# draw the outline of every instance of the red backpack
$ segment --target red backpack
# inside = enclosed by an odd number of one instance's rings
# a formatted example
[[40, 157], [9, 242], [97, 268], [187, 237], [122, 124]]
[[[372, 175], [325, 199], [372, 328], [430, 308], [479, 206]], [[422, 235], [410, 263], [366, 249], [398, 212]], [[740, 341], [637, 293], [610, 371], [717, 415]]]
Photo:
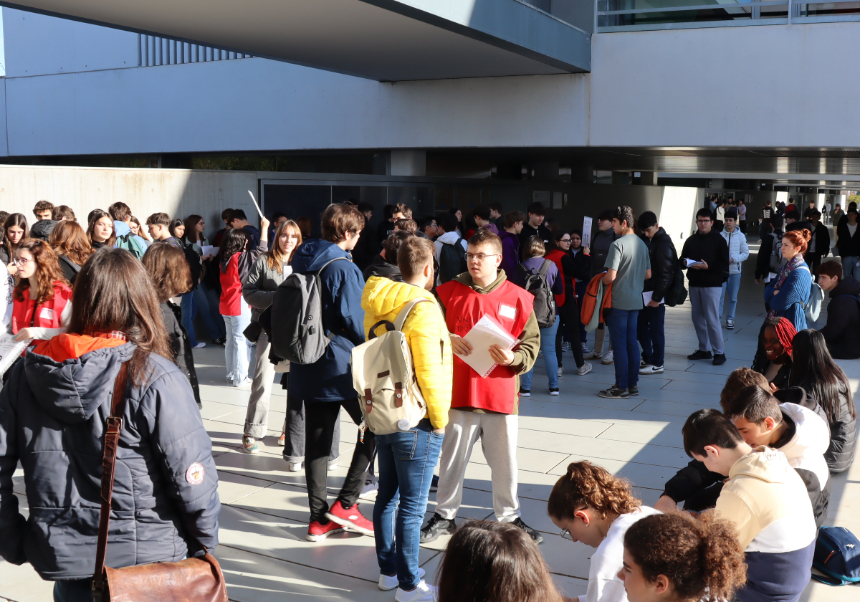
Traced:
[[[591, 320], [597, 304], [597, 297], [600, 281], [603, 277], [605, 273], [599, 273], [588, 284], [582, 300], [581, 316], [581, 320], [583, 324], [587, 325]], [[611, 290], [612, 284], [604, 287], [604, 292], [600, 309], [599, 322], [604, 322], [603, 313], [604, 309], [611, 308], [612, 296]]]

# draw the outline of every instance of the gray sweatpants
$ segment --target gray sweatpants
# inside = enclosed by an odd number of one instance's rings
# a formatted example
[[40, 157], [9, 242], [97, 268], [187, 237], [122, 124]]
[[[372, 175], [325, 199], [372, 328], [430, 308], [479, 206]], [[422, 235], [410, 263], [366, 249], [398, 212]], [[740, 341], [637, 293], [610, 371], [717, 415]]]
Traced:
[[275, 366], [268, 359], [270, 345], [266, 333], [262, 331], [256, 343], [256, 355], [253, 370], [253, 380], [251, 388], [251, 393], [248, 404], [244, 429], [244, 435], [258, 439], [262, 438], [266, 435], [271, 396], [275, 375]]
[[474, 445], [480, 437], [483, 452], [491, 471], [494, 510], [498, 522], [512, 522], [521, 515], [517, 495], [518, 482], [516, 453], [517, 449], [518, 415], [488, 414], [452, 409], [449, 414], [449, 422], [446, 428], [439, 464], [440, 476], [436, 497], [437, 503], [436, 512], [449, 521], [455, 518], [462, 501], [465, 472]]
[[719, 304], [722, 291], [722, 287], [695, 287], [691, 286], [689, 290], [692, 308], [692, 317], [699, 344], [699, 351], [711, 351], [715, 354], [724, 354], [724, 342], [720, 323]]

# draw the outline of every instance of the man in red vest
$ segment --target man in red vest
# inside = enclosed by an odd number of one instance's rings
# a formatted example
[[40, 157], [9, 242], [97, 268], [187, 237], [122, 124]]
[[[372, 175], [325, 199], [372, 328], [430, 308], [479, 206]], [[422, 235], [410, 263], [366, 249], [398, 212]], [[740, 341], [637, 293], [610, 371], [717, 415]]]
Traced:
[[[486, 228], [479, 228], [469, 241], [466, 255], [468, 271], [436, 289], [443, 308], [454, 354], [452, 406], [441, 452], [436, 512], [421, 531], [421, 543], [434, 541], [439, 535], [453, 533], [456, 528], [455, 518], [462, 500], [465, 471], [473, 446], [479, 438], [492, 475], [494, 509], [498, 521], [515, 523], [539, 544], [543, 537], [521, 520], [517, 491], [517, 451], [519, 375], [529, 371], [535, 362], [540, 345], [540, 331], [534, 312], [534, 296], [508, 281], [503, 271], [498, 270], [502, 260], [502, 240]], [[512, 351], [493, 345], [488, 350], [497, 365], [484, 379], [461, 359], [474, 351], [463, 338], [484, 315], [489, 315], [520, 341]]]

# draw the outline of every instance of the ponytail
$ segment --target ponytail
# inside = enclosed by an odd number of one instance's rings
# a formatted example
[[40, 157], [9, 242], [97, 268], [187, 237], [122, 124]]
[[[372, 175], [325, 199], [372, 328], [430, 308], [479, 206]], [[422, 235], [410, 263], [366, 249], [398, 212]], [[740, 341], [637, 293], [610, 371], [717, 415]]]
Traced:
[[746, 565], [743, 552], [730, 523], [706, 515], [698, 520], [679, 514], [661, 514], [648, 516], [633, 524], [625, 534], [624, 542], [625, 548], [649, 582], [654, 582], [662, 574], [671, 582], [679, 600], [686, 601], [710, 600], [729, 600], [746, 583]]

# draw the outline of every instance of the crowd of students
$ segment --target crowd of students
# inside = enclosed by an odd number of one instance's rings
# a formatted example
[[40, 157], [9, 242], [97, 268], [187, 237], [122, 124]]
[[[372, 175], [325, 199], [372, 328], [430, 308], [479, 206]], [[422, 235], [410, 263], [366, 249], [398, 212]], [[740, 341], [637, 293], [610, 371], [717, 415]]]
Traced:
[[[111, 557], [112, 567], [180, 558], [217, 545], [217, 476], [198, 408], [201, 403], [192, 349], [204, 346], [194, 334], [194, 316], [200, 314], [213, 342], [224, 345], [227, 382], [250, 389], [241, 450], [254, 455], [268, 428], [271, 391], [278, 373], [287, 392], [287, 415], [278, 441], [290, 471], [305, 471], [310, 512], [306, 539], [315, 542], [345, 530], [375, 537], [382, 590], [396, 590], [396, 601], [562, 600], [536, 547], [544, 537], [522, 520], [518, 492], [517, 442], [519, 401], [531, 394], [535, 361], [543, 355], [549, 395], [558, 395], [563, 353], [571, 350], [580, 376], [592, 370], [587, 358], [615, 364], [615, 384], [598, 395], [615, 399], [638, 394], [638, 376], [663, 373], [665, 305], [683, 301], [685, 268], [699, 347], [688, 359], [725, 363], [720, 320], [733, 329], [742, 263], [750, 256], [736, 210], [701, 210], [680, 255], [652, 211], [636, 217], [628, 206], [600, 213], [591, 248], [582, 246], [582, 233], [547, 227], [541, 203], [502, 216], [500, 205], [474, 209], [469, 229], [460, 210], [415, 221], [406, 205], [387, 206], [379, 227], [369, 225], [374, 211], [368, 204], [332, 204], [321, 215], [321, 238], [311, 238], [307, 219], [275, 215], [255, 229], [241, 210], [226, 210], [210, 247], [200, 215], [177, 220], [158, 212], [145, 219], [146, 233], [124, 202], [90, 213], [85, 231], [69, 208], [39, 201], [32, 229], [22, 213], [5, 216], [0, 255], [8, 264], [6, 324], [17, 340], [32, 339], [31, 347], [5, 375], [0, 400], [0, 556], [15, 563], [30, 561], [43, 577], [56, 581], [55, 600], [85, 600], [95, 550], [78, 545], [97, 524], [99, 514], [70, 500], [98, 501], [100, 441], [115, 379], [129, 370], [121, 460], [140, 469], [119, 474], [114, 503], [128, 514], [112, 521], [110, 535], [129, 546]], [[768, 310], [753, 367], [734, 370], [721, 393], [721, 409], [694, 412], [683, 428], [684, 447], [694, 460], [669, 481], [654, 509], [634, 497], [629, 483], [586, 461], [572, 463], [553, 488], [546, 512], [565, 538], [594, 547], [586, 594], [580, 602], [713, 599], [796, 600], [809, 578], [815, 533], [828, 513], [830, 474], [846, 470], [855, 459], [856, 415], [848, 381], [828, 348], [851, 354], [841, 324], [858, 322], [856, 304], [843, 303], [858, 284], [833, 261], [816, 269], [823, 289], [831, 291], [833, 323], [820, 332], [807, 329], [803, 310], [813, 279], [805, 258], [813, 232], [805, 227], [787, 231], [777, 242], [784, 262], [769, 271], [765, 299]], [[326, 480], [337, 463], [341, 408], [360, 426], [364, 418], [351, 367], [352, 350], [398, 321], [407, 343], [426, 411], [416, 426], [383, 435], [359, 428], [346, 479], [331, 505]], [[279, 288], [292, 273], [317, 277], [326, 348], [318, 361], [300, 364], [277, 356], [266, 319]], [[491, 475], [495, 522], [457, 524], [467, 464], [479, 439]], [[465, 336], [486, 315], [518, 342], [476, 351]], [[419, 545], [452, 535], [435, 589], [418, 564]], [[24, 520], [7, 484], [19, 460], [23, 463], [32, 514]], [[488, 375], [478, 375], [464, 359], [478, 351], [495, 362]], [[376, 492], [372, 520], [360, 513], [359, 500]], [[585, 320], [585, 297], [596, 290], [595, 320]], [[436, 511], [422, 527], [430, 491], [436, 490]], [[70, 487], [74, 493], [55, 499], [49, 492]], [[596, 332], [594, 349], [587, 347], [587, 331]], [[46, 445], [55, 450], [50, 458], [36, 452]]]

